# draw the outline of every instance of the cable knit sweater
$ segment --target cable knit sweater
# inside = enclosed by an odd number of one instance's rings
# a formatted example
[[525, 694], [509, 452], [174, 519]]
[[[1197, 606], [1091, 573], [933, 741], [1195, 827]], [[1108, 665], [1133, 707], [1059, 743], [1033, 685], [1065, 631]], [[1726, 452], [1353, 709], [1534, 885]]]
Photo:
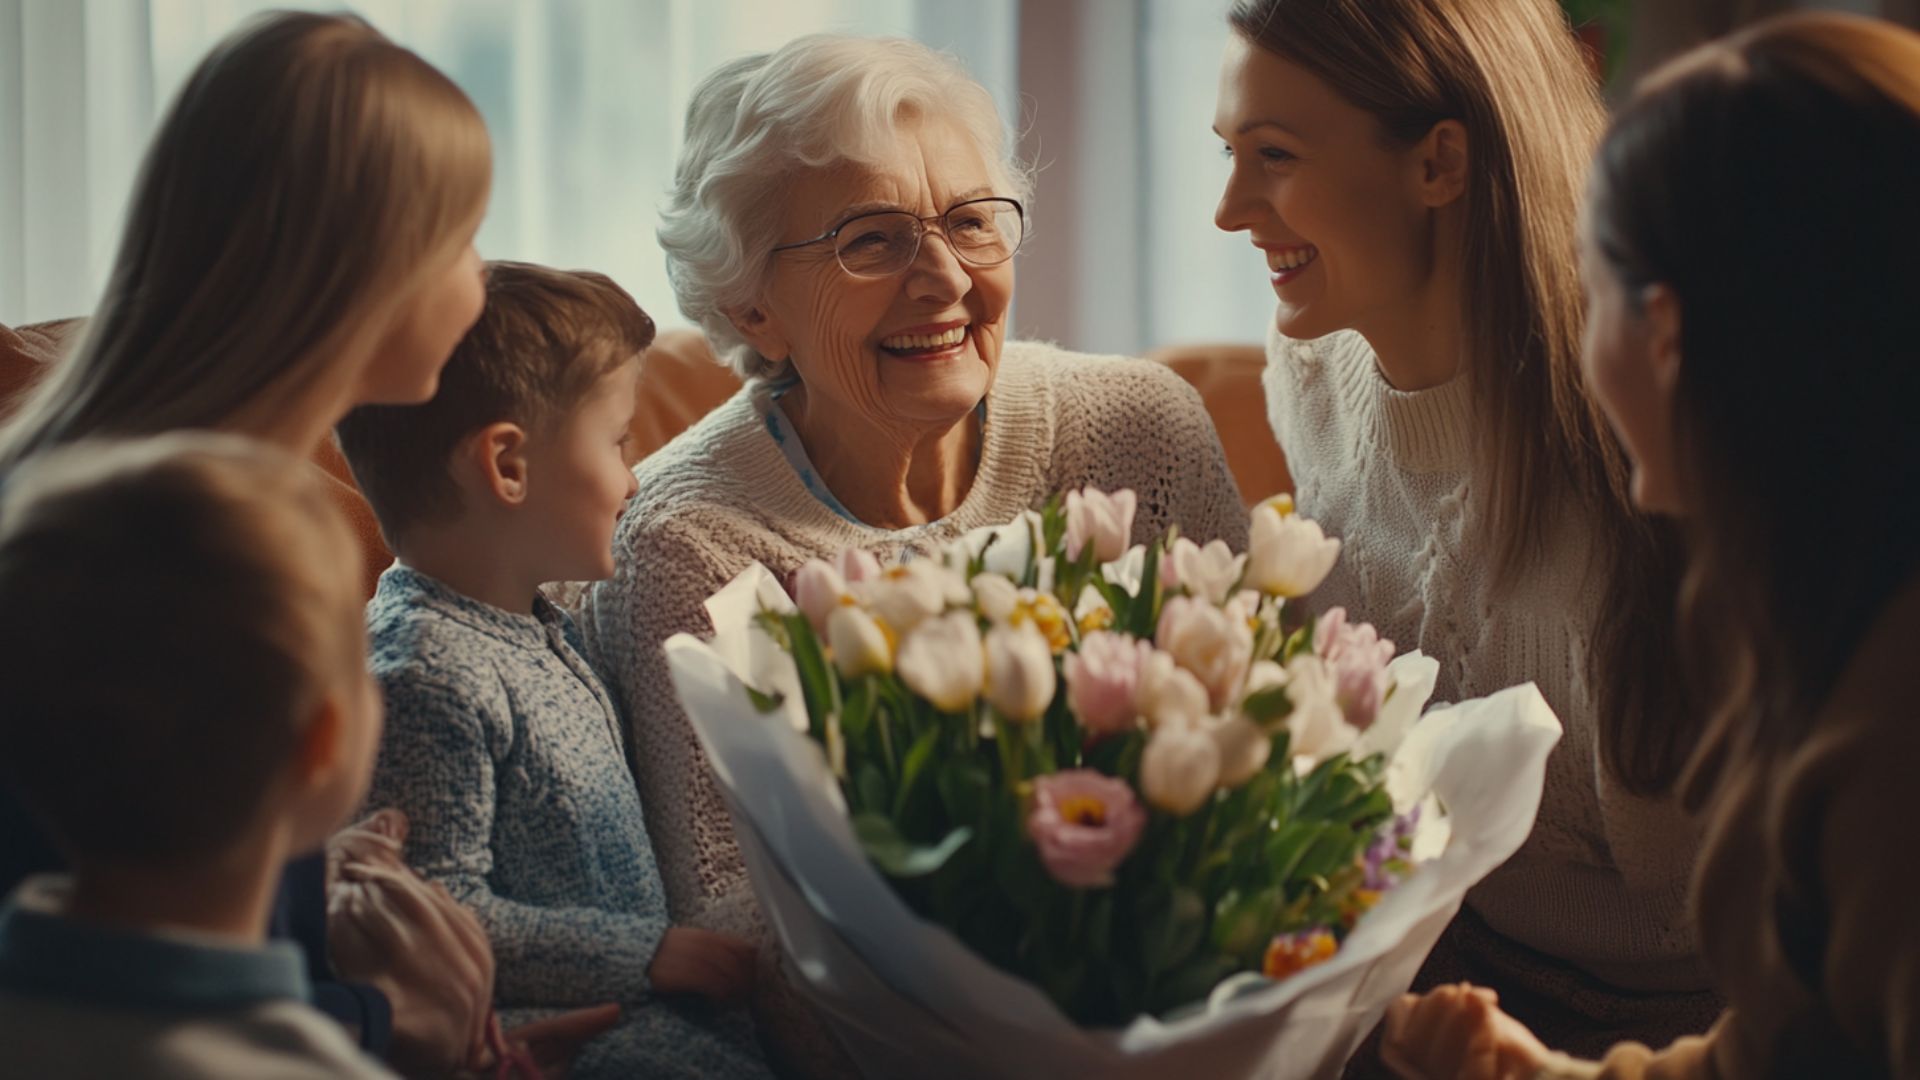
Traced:
[[1088, 485], [1133, 489], [1140, 495], [1134, 536], [1141, 541], [1175, 522], [1200, 542], [1217, 536], [1243, 549], [1248, 520], [1209, 417], [1193, 389], [1166, 368], [1148, 361], [1078, 355], [1032, 341], [1006, 344], [991, 392], [978, 474], [963, 501], [946, 519], [898, 532], [872, 528], [842, 518], [809, 493], [768, 433], [755, 395], [768, 392], [757, 380], [637, 467], [639, 490], [616, 533], [617, 574], [589, 589], [579, 614], [592, 661], [605, 673], [631, 719], [636, 772], [675, 921], [765, 938], [727, 815], [704, 756], [674, 696], [660, 644], [675, 632], [711, 633], [702, 602], [756, 559], [784, 579], [806, 560], [852, 547], [872, 549], [888, 562], [907, 551], [926, 552], [976, 527], [1003, 524], [1057, 492]]
[[1594, 695], [1585, 670], [1593, 626], [1609, 585], [1590, 565], [1589, 529], [1571, 500], [1554, 522], [1548, 557], [1508, 596], [1495, 600], [1488, 545], [1469, 535], [1476, 513], [1470, 463], [1474, 416], [1466, 378], [1416, 393], [1397, 392], [1383, 379], [1367, 342], [1350, 330], [1305, 343], [1270, 333], [1265, 377], [1270, 418], [1298, 485], [1296, 504], [1344, 542], [1340, 565], [1312, 599], [1317, 608], [1341, 605], [1373, 623], [1402, 650], [1418, 648], [1441, 662], [1435, 700], [1456, 701], [1490, 694], [1509, 685], [1535, 681], [1565, 726], [1565, 735], [1549, 761], [1542, 804], [1534, 830], [1519, 852], [1468, 895], [1468, 905], [1499, 935], [1574, 965], [1613, 987], [1640, 992], [1691, 992], [1709, 986], [1684, 907], [1697, 832], [1674, 803], [1631, 798], [1608, 779], [1599, 766]]

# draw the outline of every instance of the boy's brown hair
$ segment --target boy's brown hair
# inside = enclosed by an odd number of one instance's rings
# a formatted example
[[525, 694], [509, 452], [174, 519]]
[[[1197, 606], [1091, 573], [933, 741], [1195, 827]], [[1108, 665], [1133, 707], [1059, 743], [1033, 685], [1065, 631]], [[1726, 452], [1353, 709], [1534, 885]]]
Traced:
[[568, 418], [602, 378], [646, 349], [653, 342], [654, 323], [628, 294], [603, 274], [560, 270], [519, 262], [489, 262], [485, 309], [442, 371], [437, 395], [426, 404], [358, 407], [337, 426], [336, 436], [356, 481], [373, 510], [389, 547], [397, 547], [407, 530], [420, 523], [450, 518], [459, 512], [459, 496], [449, 471], [450, 457], [463, 438], [490, 424], [509, 421], [536, 433]]
[[275, 448], [237, 436], [202, 432], [123, 442], [83, 442], [30, 459], [9, 477], [0, 511], [0, 650], [9, 663], [0, 691], [0, 775], [68, 858], [150, 866], [178, 865], [222, 853], [259, 819], [263, 797], [296, 753], [306, 725], [328, 693], [340, 690], [365, 665], [358, 550], [314, 469]]

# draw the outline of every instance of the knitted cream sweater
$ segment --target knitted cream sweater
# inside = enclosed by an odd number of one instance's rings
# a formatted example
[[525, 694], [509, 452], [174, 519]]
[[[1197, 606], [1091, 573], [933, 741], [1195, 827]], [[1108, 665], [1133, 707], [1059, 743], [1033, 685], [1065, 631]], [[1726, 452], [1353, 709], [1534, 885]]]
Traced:
[[1518, 853], [1468, 895], [1468, 902], [1494, 930], [1519, 943], [1571, 963], [1616, 986], [1643, 992], [1693, 991], [1708, 987], [1684, 904], [1698, 836], [1675, 804], [1627, 796], [1598, 767], [1594, 698], [1585, 667], [1594, 623], [1609, 586], [1589, 565], [1588, 531], [1571, 499], [1552, 527], [1551, 555], [1509, 596], [1495, 600], [1487, 543], [1470, 536], [1476, 508], [1469, 464], [1475, 419], [1465, 378], [1414, 394], [1396, 391], [1384, 380], [1366, 341], [1350, 330], [1305, 343], [1270, 332], [1265, 380], [1271, 421], [1298, 487], [1297, 505], [1344, 543], [1340, 565], [1312, 598], [1316, 609], [1341, 605], [1372, 623], [1402, 651], [1417, 647], [1441, 662], [1436, 701], [1461, 701], [1532, 680], [1565, 725], [1565, 736], [1550, 759], [1535, 830]]
[[637, 467], [639, 490], [616, 533], [617, 576], [590, 587], [579, 612], [590, 656], [630, 718], [637, 778], [674, 921], [765, 939], [723, 802], [667, 675], [661, 643], [674, 632], [711, 633], [702, 602], [756, 559], [784, 579], [806, 560], [852, 547], [872, 549], [887, 563], [908, 549], [923, 553], [976, 527], [1003, 524], [1057, 492], [1089, 485], [1139, 493], [1134, 539], [1143, 541], [1172, 523], [1200, 542], [1217, 537], [1244, 550], [1248, 520], [1210, 419], [1193, 389], [1166, 368], [1148, 361], [1078, 355], [1032, 341], [1006, 344], [989, 401], [979, 472], [960, 506], [938, 523], [897, 531], [870, 528], [838, 516], [807, 490], [768, 432], [756, 395], [767, 393], [764, 382], [754, 382]]

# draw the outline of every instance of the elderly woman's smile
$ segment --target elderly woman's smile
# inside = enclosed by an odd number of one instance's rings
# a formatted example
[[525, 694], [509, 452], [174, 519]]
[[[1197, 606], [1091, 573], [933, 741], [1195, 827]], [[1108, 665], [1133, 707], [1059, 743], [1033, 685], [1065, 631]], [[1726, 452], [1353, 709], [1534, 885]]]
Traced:
[[947, 440], [957, 449], [974, 435], [961, 427], [990, 391], [999, 361], [1014, 278], [1012, 255], [1021, 240], [1022, 212], [975, 139], [951, 120], [927, 119], [901, 123], [881, 164], [851, 162], [801, 173], [788, 190], [780, 237], [760, 304], [740, 322], [742, 334], [765, 358], [786, 360], [801, 385], [783, 398], [783, 407], [824, 473], [838, 445], [869, 464], [876, 450]]

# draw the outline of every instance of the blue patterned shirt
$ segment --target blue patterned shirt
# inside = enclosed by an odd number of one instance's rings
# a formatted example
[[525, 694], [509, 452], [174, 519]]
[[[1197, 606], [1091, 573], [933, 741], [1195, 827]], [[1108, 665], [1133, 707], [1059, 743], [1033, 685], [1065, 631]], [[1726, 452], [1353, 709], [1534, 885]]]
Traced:
[[407, 860], [477, 914], [489, 934], [496, 957], [496, 992], [501, 1005], [550, 1009], [619, 1001], [624, 1007], [621, 1027], [590, 1043], [574, 1074], [756, 1076], [765, 1072], [743, 1023], [697, 1004], [650, 997], [647, 970], [669, 923], [666, 899], [623, 748], [624, 720], [582, 655], [577, 630], [566, 614], [538, 597], [531, 615], [515, 614], [471, 599], [425, 575], [398, 564], [384, 574], [368, 610], [372, 669], [385, 694], [388, 717], [368, 805], [400, 807], [410, 817]]

